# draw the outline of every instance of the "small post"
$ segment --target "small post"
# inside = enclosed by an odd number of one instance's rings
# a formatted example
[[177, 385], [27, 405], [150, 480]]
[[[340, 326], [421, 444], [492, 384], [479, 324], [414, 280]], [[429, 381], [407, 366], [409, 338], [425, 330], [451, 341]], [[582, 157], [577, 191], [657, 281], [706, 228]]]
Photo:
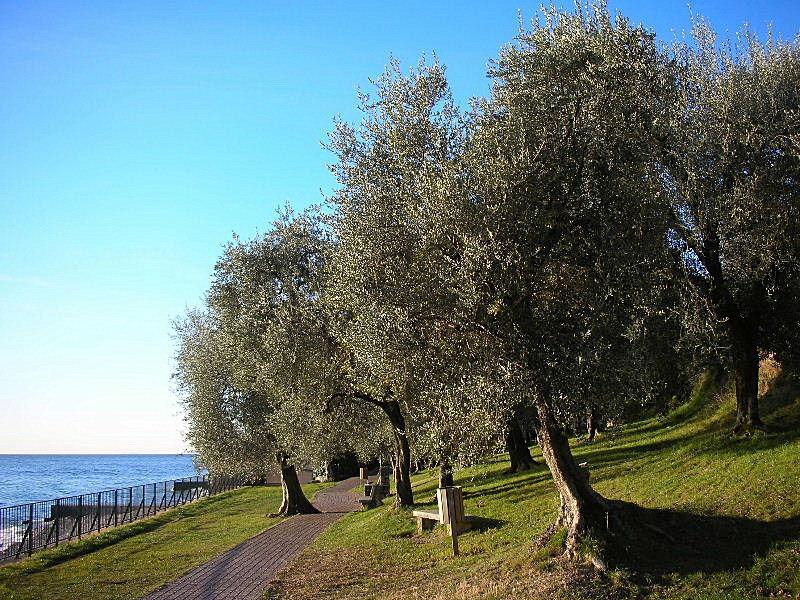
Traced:
[[[132, 493], [133, 487], [129, 487], [129, 491], [128, 506], [126, 512], [128, 513], [129, 517], [129, 523], [133, 521], [132, 504], [133, 497]], [[124, 521], [124, 514], [123, 516], [123, 523]]]
[[360, 467], [360, 479], [362, 480], [366, 480], [368, 479], [367, 470], [365, 467]]
[[55, 527], [55, 546], [58, 546], [59, 541], [60, 537], [60, 521], [61, 517], [60, 508], [60, 498], [55, 501], [56, 510]]
[[31, 556], [33, 548], [33, 526], [34, 506], [32, 502], [29, 506], [29, 514], [28, 529], [29, 533], [28, 538], [28, 556]]
[[83, 495], [78, 496], [78, 519], [77, 523], [78, 533], [78, 538], [80, 541], [82, 534], [83, 509]]

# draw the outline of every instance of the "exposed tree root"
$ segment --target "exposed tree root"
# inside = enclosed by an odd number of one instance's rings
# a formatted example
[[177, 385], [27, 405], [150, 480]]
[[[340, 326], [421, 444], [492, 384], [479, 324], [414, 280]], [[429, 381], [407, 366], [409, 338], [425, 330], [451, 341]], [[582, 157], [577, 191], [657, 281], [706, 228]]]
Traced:
[[763, 432], [768, 432], [770, 428], [759, 418], [754, 419], [737, 419], [731, 432], [732, 436], [744, 436], [749, 435], [758, 431]]

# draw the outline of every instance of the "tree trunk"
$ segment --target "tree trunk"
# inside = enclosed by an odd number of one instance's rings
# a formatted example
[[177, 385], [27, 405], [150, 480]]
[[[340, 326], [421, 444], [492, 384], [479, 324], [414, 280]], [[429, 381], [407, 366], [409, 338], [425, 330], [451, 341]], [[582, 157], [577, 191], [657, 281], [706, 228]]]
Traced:
[[392, 426], [395, 445], [395, 452], [394, 469], [396, 493], [395, 506], [400, 507], [413, 506], [414, 502], [410, 476], [411, 459], [410, 448], [405, 426], [405, 421], [399, 403], [395, 400], [387, 400], [380, 403], [381, 408], [387, 416]]
[[710, 300], [716, 316], [727, 323], [727, 332], [730, 339], [737, 403], [737, 414], [733, 432], [738, 434], [748, 425], [757, 429], [765, 429], [759, 413], [758, 392], [759, 359], [758, 352], [758, 322], [761, 314], [758, 303], [754, 301], [749, 304], [747, 313], [743, 312], [734, 300], [726, 282], [720, 257], [720, 246], [717, 232], [711, 229], [705, 232], [702, 254], [706, 257], [704, 263], [711, 277]]
[[452, 466], [446, 461], [440, 464], [439, 484], [439, 488], [450, 487], [454, 486], [453, 471]]
[[509, 456], [511, 465], [509, 471], [511, 473], [516, 473], [530, 470], [536, 463], [532, 457], [528, 446], [525, 441], [518, 419], [513, 417], [507, 422], [506, 446]]
[[567, 529], [566, 552], [568, 556], [575, 557], [579, 552], [581, 540], [592, 531], [600, 531], [606, 528], [610, 507], [608, 502], [591, 487], [587, 473], [577, 465], [571, 452], [568, 440], [557, 421], [547, 398], [539, 397], [536, 402], [536, 406], [540, 422], [538, 437], [543, 456], [550, 470], [561, 501], [560, 514], [554, 526]]
[[757, 429], [763, 429], [764, 425], [760, 418], [758, 393], [759, 379], [759, 354], [754, 338], [745, 328], [733, 321], [729, 326], [729, 333], [731, 340], [735, 387], [736, 392], [737, 410], [736, 420], [733, 431], [738, 434], [747, 426]]
[[599, 417], [597, 407], [592, 405], [589, 412], [587, 419], [587, 424], [588, 442], [591, 443], [595, 440], [598, 428]]
[[289, 516], [299, 514], [311, 514], [319, 512], [306, 497], [299, 482], [296, 469], [294, 465], [288, 463], [287, 457], [283, 455], [279, 457], [281, 476], [281, 482], [283, 498], [281, 506], [277, 514], [281, 516]]

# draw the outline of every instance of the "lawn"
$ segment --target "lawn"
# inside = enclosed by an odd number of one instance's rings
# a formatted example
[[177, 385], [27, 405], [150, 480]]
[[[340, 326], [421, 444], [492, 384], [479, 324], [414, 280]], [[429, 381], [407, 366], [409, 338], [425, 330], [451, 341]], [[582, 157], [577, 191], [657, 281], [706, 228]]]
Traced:
[[[606, 547], [613, 571], [602, 577], [586, 566], [563, 564], [554, 545], [541, 547], [536, 542], [557, 513], [558, 501], [547, 469], [541, 465], [531, 472], [508, 476], [505, 454], [457, 473], [456, 484], [464, 487], [466, 512], [481, 518], [481, 527], [460, 537], [461, 556], [452, 558], [449, 541], [442, 530], [417, 535], [411, 512], [385, 507], [351, 515], [333, 525], [286, 570], [267, 597], [292, 599], [377, 597], [393, 599], [512, 598], [642, 598], [751, 600], [757, 598], [800, 598], [800, 384], [768, 364], [764, 370], [762, 412], [772, 431], [738, 439], [730, 436], [733, 395], [729, 385], [720, 390], [708, 375], [699, 381], [692, 400], [669, 415], [640, 422], [607, 434], [592, 445], [575, 440], [573, 446], [579, 461], [588, 461], [593, 483], [606, 497], [635, 504]], [[433, 472], [423, 472], [414, 477], [416, 499], [431, 503], [437, 482]]]
[[[254, 487], [231, 491], [165, 512], [155, 517], [107, 531], [87, 539], [38, 553], [31, 557], [0, 569], [0, 598], [11, 600], [82, 600], [88, 598], [101, 600], [141, 598], [151, 591], [277, 523], [281, 519], [267, 516], [279, 508], [281, 497], [280, 487]], [[322, 486], [318, 484], [304, 486], [307, 494], [313, 494]]]

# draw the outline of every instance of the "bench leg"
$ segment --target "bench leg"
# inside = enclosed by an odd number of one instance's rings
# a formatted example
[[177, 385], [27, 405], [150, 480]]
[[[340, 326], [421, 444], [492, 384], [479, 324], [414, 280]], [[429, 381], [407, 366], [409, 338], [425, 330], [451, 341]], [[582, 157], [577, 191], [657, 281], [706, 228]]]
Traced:
[[417, 529], [418, 533], [422, 533], [426, 531], [432, 531], [435, 527], [437, 523], [435, 520], [417, 517]]

